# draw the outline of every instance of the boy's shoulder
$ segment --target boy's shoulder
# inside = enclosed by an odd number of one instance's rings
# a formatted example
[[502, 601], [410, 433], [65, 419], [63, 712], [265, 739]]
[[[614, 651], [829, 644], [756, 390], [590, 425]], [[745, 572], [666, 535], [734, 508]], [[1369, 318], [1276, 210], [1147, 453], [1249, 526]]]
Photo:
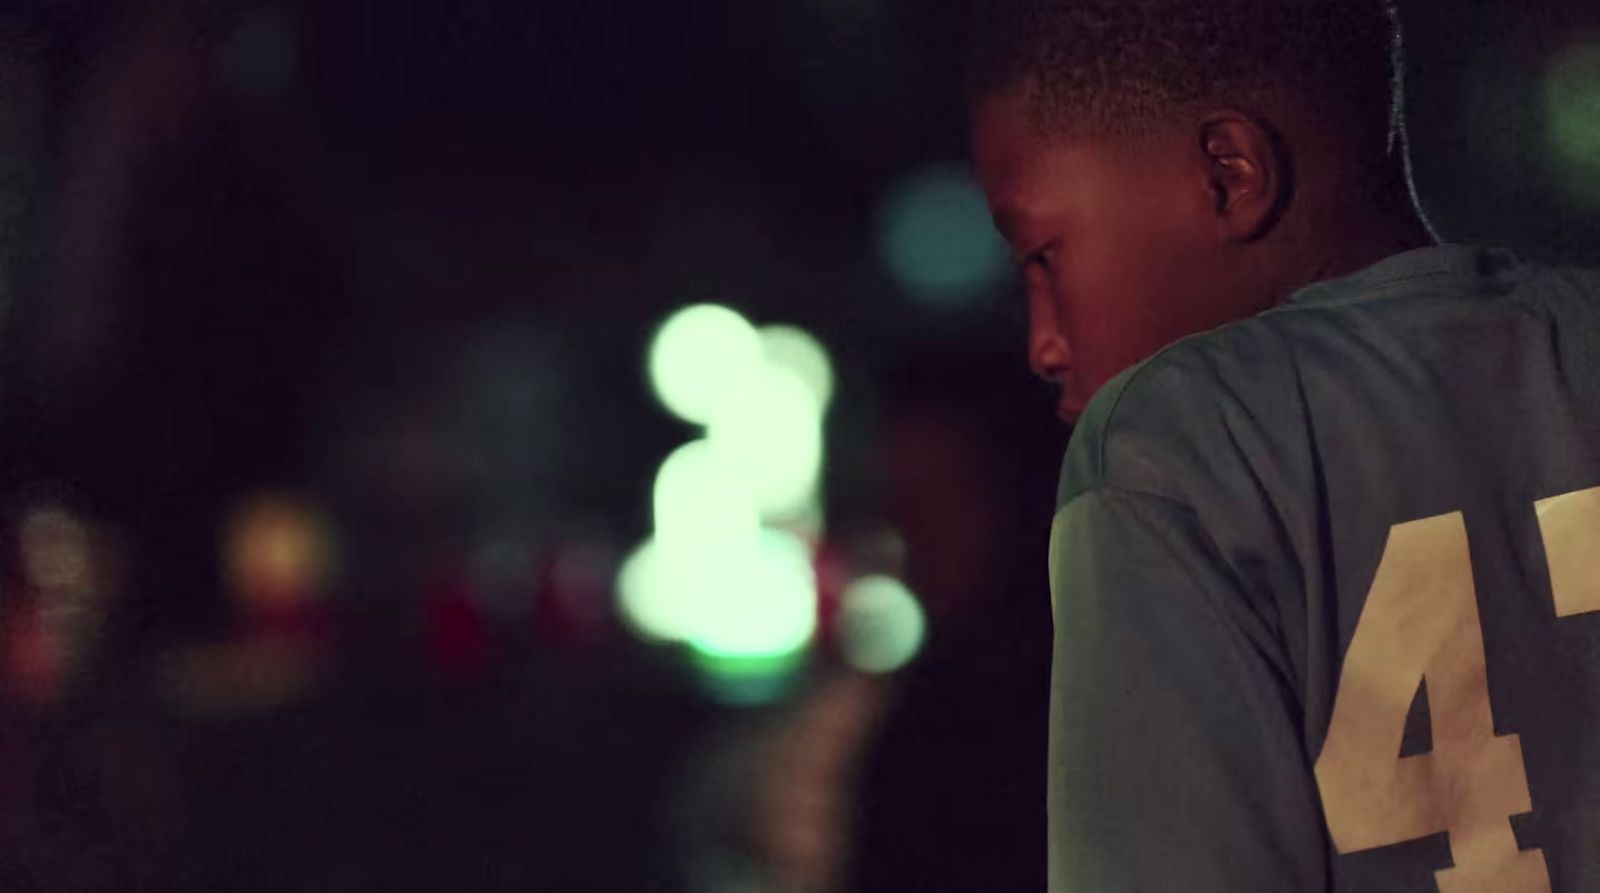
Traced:
[[1223, 454], [1256, 445], [1292, 412], [1295, 399], [1291, 353], [1277, 322], [1263, 314], [1183, 338], [1116, 376], [1095, 394], [1074, 427], [1062, 470], [1057, 503], [1063, 506], [1082, 493], [1104, 486], [1185, 502], [1192, 498], [1193, 478], [1216, 473]]

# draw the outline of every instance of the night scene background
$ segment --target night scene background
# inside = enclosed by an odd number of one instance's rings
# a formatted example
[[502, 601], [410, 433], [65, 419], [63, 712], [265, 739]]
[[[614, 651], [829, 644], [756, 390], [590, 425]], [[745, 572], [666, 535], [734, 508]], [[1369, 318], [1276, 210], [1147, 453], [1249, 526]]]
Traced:
[[[288, 0], [45, 0], [0, 10], [0, 878], [5, 890], [531, 890], [714, 893], [1044, 889], [1044, 740], [1050, 621], [1044, 555], [1058, 460], [1069, 434], [1024, 363], [1024, 310], [1011, 268], [965, 167], [964, 45], [970, 14], [959, 0]], [[1446, 240], [1502, 244], [1538, 260], [1600, 265], [1600, 7], [1574, 0], [1407, 2], [1409, 108], [1420, 195]]]

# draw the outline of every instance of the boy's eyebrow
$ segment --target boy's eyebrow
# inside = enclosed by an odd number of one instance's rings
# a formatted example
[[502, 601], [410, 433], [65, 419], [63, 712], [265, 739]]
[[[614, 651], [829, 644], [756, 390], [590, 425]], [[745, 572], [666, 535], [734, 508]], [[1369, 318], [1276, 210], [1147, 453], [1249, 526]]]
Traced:
[[1011, 206], [1001, 205], [991, 209], [991, 217], [997, 230], [1008, 241], [1012, 240], [1019, 223], [1019, 215]]

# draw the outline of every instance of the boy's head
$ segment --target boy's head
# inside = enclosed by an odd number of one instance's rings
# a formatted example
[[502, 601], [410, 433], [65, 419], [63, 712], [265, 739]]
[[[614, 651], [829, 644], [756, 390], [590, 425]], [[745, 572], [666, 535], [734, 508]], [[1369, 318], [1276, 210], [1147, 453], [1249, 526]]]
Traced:
[[1363, 267], [1388, 253], [1426, 243], [1427, 230], [1411, 203], [1400, 120], [1398, 25], [1386, 0], [987, 0], [981, 6], [973, 74], [973, 157], [998, 225], [1025, 271], [1030, 312], [1030, 360], [1036, 371], [1062, 385], [1062, 415], [1072, 419], [1104, 381], [1178, 338], [1254, 314], [1313, 280]]

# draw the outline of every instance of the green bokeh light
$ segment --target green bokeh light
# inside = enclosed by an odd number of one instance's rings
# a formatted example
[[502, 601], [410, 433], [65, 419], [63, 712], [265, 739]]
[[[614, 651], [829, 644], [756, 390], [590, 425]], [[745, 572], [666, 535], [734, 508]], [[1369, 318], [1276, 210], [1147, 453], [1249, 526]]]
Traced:
[[926, 635], [926, 620], [922, 607], [913, 593], [899, 580], [882, 575], [865, 577], [851, 584], [843, 594], [839, 627], [840, 647], [846, 661], [858, 669], [875, 673], [891, 672], [907, 665], [920, 651]]
[[817, 589], [810, 545], [797, 532], [820, 527], [820, 479], [824, 456], [823, 419], [835, 387], [831, 358], [816, 338], [793, 326], [768, 326], [758, 333], [743, 316], [725, 307], [699, 304], [670, 316], [653, 341], [648, 359], [650, 381], [664, 405], [681, 418], [706, 426], [705, 437], [678, 448], [660, 465], [653, 492], [654, 535], [625, 561], [617, 580], [618, 610], [641, 639], [686, 645], [711, 695], [727, 703], [754, 704], [771, 700], [790, 690], [816, 631]]
[[731, 666], [753, 665], [806, 649], [816, 629], [816, 583], [808, 546], [794, 535], [767, 529], [746, 549], [716, 549], [705, 543], [675, 542], [654, 538], [639, 548], [624, 564], [618, 579], [619, 607], [626, 622], [645, 640], [688, 643], [701, 657], [723, 659]]
[[694, 660], [705, 689], [715, 700], [734, 706], [756, 706], [778, 700], [792, 691], [806, 662], [806, 649], [799, 649], [785, 654], [757, 657], [727, 657], [696, 652]]
[[752, 658], [781, 656], [806, 647], [816, 628], [816, 583], [808, 546], [796, 537], [779, 531], [762, 531], [756, 549], [742, 554], [726, 555], [697, 574], [698, 591], [696, 621], [688, 641], [700, 654], [723, 658]]
[[1544, 84], [1544, 105], [1547, 141], [1565, 175], [1563, 182], [1591, 201], [1600, 202], [1600, 43], [1572, 44], [1553, 56], [1546, 70]]
[[656, 394], [666, 408], [684, 420], [701, 424], [707, 424], [725, 402], [738, 399], [764, 361], [761, 342], [755, 329], [743, 316], [723, 305], [703, 304], [684, 308], [670, 317], [659, 330], [652, 344], [648, 359], [649, 379]]
[[[783, 635], [766, 637], [767, 642], [799, 643], [774, 649], [725, 647], [734, 636], [749, 633], [738, 629], [749, 620], [738, 610], [720, 617], [715, 612], [739, 593], [718, 590], [717, 565], [662, 549], [659, 543], [651, 539], [634, 552], [623, 565], [618, 584], [621, 613], [628, 625], [644, 640], [663, 644], [690, 643], [688, 653], [706, 691], [713, 699], [735, 706], [751, 706], [772, 702], [789, 693], [805, 663], [814, 620], [799, 620], [797, 612], [779, 613], [775, 619], [792, 618], [794, 627]], [[814, 618], [814, 596], [810, 590], [805, 595], [807, 614]], [[745, 594], [757, 602], [771, 594], [753, 590]], [[790, 597], [799, 602], [797, 588], [788, 587]]]
[[893, 186], [880, 212], [878, 231], [880, 254], [891, 277], [913, 298], [929, 304], [954, 307], [975, 303], [1006, 276], [1008, 267], [1006, 248], [991, 224], [984, 195], [965, 168], [955, 165], [941, 165], [919, 170]]

